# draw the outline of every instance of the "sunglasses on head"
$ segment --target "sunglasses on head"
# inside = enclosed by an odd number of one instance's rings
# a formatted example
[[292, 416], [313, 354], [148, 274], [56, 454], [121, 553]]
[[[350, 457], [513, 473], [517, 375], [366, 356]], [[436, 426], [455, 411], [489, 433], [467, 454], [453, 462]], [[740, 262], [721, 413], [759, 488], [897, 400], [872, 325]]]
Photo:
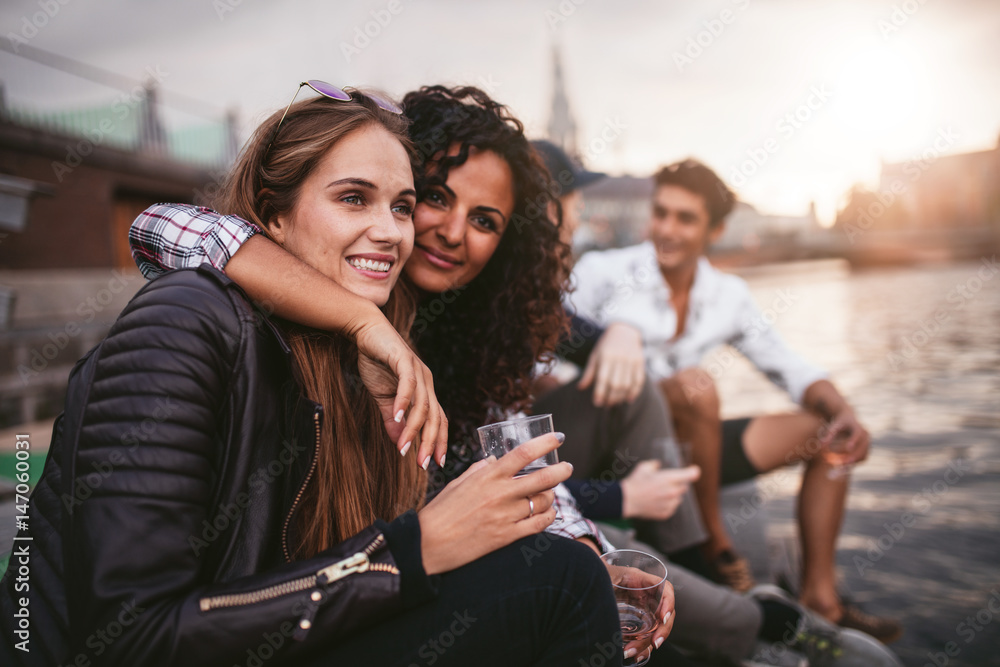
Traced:
[[[299, 84], [297, 89], [275, 129], [274, 135], [265, 152], [266, 154], [277, 135], [283, 122], [302, 87], [307, 86], [324, 97], [338, 101], [348, 101], [352, 99], [351, 95], [338, 87], [320, 80], [309, 80]], [[380, 109], [396, 114], [403, 114], [403, 109], [390, 100], [371, 93], [364, 93], [364, 95], [373, 101]]]

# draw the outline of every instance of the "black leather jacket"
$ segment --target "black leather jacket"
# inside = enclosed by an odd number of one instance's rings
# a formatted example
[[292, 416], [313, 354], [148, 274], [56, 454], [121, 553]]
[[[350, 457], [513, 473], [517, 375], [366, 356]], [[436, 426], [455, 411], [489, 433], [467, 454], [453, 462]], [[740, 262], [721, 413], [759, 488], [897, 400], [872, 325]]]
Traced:
[[[300, 394], [287, 344], [225, 275], [209, 267], [171, 272], [145, 286], [127, 306], [105, 340], [73, 368], [64, 412], [57, 421], [43, 474], [31, 497], [27, 529], [20, 532], [10, 566], [0, 585], [0, 663], [7, 665], [244, 665], [252, 654], [290, 658], [313, 651], [434, 595], [436, 578], [426, 576], [421, 563], [419, 522], [411, 511], [388, 524], [381, 521], [315, 558], [291, 562], [288, 549], [295, 543], [293, 515], [313, 469], [323, 410]], [[16, 615], [23, 605], [27, 598], [27, 633]]]

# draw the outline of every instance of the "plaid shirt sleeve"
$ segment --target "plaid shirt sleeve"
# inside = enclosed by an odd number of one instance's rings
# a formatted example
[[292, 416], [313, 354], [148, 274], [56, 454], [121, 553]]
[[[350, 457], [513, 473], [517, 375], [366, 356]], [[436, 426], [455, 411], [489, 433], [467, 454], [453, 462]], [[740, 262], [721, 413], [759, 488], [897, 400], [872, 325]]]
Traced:
[[239, 247], [249, 238], [260, 231], [257, 226], [236, 216], [224, 216], [208, 208], [182, 204], [156, 204], [146, 209], [132, 224], [129, 235], [132, 256], [143, 275], [150, 280], [172, 269], [195, 267], [208, 262], [221, 271]]
[[615, 548], [600, 531], [595, 523], [583, 517], [571, 493], [562, 483], [555, 487], [555, 505], [560, 520], [558, 520], [545, 529], [545, 532], [573, 539], [584, 537], [590, 537], [597, 543], [602, 553], [610, 552]]

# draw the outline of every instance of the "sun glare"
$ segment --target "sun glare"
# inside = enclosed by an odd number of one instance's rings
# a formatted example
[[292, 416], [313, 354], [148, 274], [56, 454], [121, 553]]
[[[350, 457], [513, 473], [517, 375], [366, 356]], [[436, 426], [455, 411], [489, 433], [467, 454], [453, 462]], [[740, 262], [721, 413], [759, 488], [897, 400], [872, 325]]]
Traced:
[[868, 48], [847, 57], [840, 68], [833, 92], [832, 114], [843, 133], [884, 156], [895, 156], [916, 149], [924, 138], [931, 121], [931, 103], [925, 69], [916, 54], [884, 46]]

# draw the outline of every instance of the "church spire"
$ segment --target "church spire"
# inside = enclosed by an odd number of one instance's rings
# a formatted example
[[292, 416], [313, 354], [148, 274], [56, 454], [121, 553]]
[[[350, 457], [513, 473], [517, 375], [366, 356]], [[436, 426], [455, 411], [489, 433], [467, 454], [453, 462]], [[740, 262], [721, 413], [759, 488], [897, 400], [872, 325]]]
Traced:
[[572, 156], [578, 156], [576, 137], [576, 124], [569, 106], [559, 49], [554, 44], [553, 49], [553, 91], [551, 115], [548, 126], [548, 139], [559, 146], [568, 154]]

